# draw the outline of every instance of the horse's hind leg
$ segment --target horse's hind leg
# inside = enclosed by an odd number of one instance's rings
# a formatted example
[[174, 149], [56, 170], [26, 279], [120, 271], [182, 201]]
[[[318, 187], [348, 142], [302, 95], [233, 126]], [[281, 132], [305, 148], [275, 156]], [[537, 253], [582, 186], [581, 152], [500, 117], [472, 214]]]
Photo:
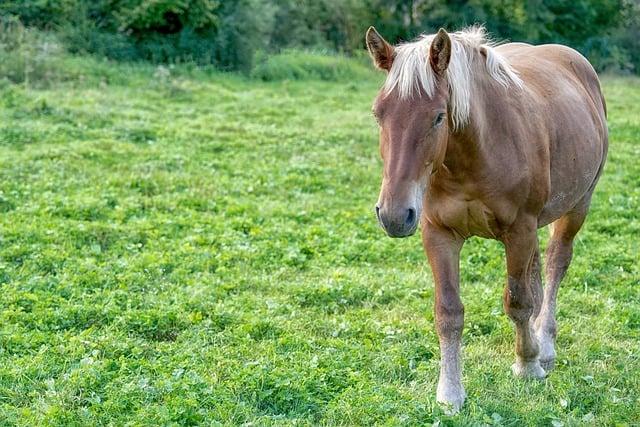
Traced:
[[539, 265], [538, 259], [537, 218], [529, 216], [524, 216], [516, 221], [504, 236], [503, 241], [505, 245], [508, 277], [503, 297], [504, 308], [506, 313], [514, 323], [516, 335], [516, 362], [512, 367], [513, 373], [519, 376], [540, 378], [544, 377], [545, 373], [538, 360], [539, 348], [533, 329], [532, 321], [539, 305], [539, 289], [535, 288], [540, 285], [536, 271]]
[[553, 368], [556, 355], [554, 347], [557, 330], [555, 315], [556, 309], [556, 301], [559, 285], [569, 267], [572, 257], [573, 242], [574, 238], [584, 222], [588, 209], [590, 198], [589, 196], [575, 208], [552, 224], [552, 235], [546, 251], [545, 284], [542, 306], [534, 324], [535, 332], [538, 341], [540, 352], [539, 356], [542, 367], [547, 371]]

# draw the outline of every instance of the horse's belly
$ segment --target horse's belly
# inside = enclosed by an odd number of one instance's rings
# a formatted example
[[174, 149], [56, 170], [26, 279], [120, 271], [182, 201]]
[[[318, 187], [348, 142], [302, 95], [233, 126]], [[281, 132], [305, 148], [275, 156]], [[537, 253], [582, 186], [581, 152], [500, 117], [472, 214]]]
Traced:
[[551, 155], [551, 167], [550, 176], [551, 182], [549, 196], [538, 218], [538, 223], [540, 227], [544, 226], [554, 221], [573, 209], [589, 192], [593, 190], [593, 185], [597, 178], [600, 167], [603, 161], [603, 145], [596, 137], [591, 140], [582, 141], [572, 145], [566, 142]]

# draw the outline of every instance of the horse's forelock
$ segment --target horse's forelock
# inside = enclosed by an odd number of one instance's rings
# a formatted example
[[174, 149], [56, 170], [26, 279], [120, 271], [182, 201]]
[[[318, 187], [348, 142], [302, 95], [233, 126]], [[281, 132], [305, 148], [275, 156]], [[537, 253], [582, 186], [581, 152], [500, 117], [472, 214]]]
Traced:
[[[450, 93], [450, 106], [454, 127], [458, 128], [464, 125], [468, 120], [470, 112], [470, 101], [472, 86], [472, 71], [473, 55], [482, 51], [485, 55], [486, 72], [496, 81], [504, 87], [514, 86], [522, 87], [522, 82], [507, 60], [493, 49], [494, 43], [488, 39], [484, 28], [480, 26], [474, 26], [458, 32], [450, 34], [452, 42], [452, 55], [447, 71]], [[422, 35], [415, 41], [399, 45], [395, 49], [395, 57], [383, 88], [384, 93], [389, 93], [395, 90], [401, 99], [409, 99], [422, 89], [429, 96], [434, 96], [436, 81], [436, 76], [428, 61], [430, 45], [435, 35]]]

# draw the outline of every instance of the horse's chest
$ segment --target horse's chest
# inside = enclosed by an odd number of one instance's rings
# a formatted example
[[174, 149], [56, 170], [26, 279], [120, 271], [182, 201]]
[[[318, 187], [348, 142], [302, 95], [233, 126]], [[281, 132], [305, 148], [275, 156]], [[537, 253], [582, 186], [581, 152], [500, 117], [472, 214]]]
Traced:
[[498, 238], [502, 231], [500, 225], [501, 221], [497, 219], [498, 215], [480, 200], [468, 200], [451, 197], [446, 197], [439, 200], [433, 200], [431, 206], [425, 206], [426, 214], [430, 220], [454, 230], [463, 237], [478, 236], [488, 238]]

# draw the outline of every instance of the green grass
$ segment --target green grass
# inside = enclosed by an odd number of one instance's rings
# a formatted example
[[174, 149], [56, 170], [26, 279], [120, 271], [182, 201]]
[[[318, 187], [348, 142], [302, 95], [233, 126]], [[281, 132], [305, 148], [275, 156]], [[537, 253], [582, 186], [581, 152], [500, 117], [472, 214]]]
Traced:
[[331, 81], [368, 79], [371, 75], [369, 58], [362, 55], [358, 61], [341, 55], [327, 53], [321, 54], [297, 50], [290, 50], [275, 54], [260, 54], [257, 59], [257, 63], [250, 75], [254, 78], [266, 81], [289, 80], [308, 80], [313, 79]]
[[70, 59], [73, 74], [37, 89], [0, 81], [0, 425], [384, 425], [637, 425], [640, 421], [640, 79], [604, 78], [610, 120], [611, 142], [609, 159], [586, 224], [577, 241], [574, 262], [560, 290], [557, 369], [543, 382], [515, 380], [510, 373], [514, 344], [513, 328], [500, 306], [505, 277], [502, 247], [495, 242], [475, 238], [466, 244], [462, 258], [462, 293], [466, 308], [464, 339], [464, 379], [469, 397], [460, 415], [448, 418], [434, 402], [439, 353], [433, 322], [433, 282], [417, 236], [402, 240], [385, 238], [372, 213], [381, 175], [376, 126], [369, 108], [383, 76], [373, 72], [357, 79], [265, 82], [181, 67], [157, 70], [149, 66], [120, 65]]

